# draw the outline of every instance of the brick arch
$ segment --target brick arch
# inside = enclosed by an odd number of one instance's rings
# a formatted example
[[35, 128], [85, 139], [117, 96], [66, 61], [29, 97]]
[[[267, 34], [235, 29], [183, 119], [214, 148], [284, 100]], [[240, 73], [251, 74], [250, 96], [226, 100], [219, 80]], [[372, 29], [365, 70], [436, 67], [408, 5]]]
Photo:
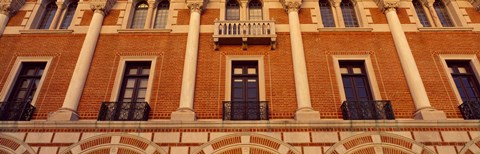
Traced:
[[466, 143], [462, 149], [460, 150], [459, 154], [473, 154], [480, 153], [480, 136], [478, 137], [477, 137]]
[[34, 154], [36, 153], [29, 145], [22, 141], [16, 138], [4, 134], [0, 134], [0, 153], [15, 154], [19, 153], [24, 154]]
[[352, 136], [337, 143], [327, 150], [325, 154], [362, 154], [377, 153], [374, 151], [383, 151], [383, 153], [388, 153], [411, 154], [435, 154], [432, 150], [426, 148], [426, 146], [420, 143], [408, 138], [398, 135], [390, 133], [382, 132], [368, 132]]
[[122, 152], [143, 154], [147, 153], [160, 154], [168, 154], [163, 150], [156, 144], [144, 138], [137, 136], [125, 133], [109, 133], [95, 136], [82, 140], [79, 142], [70, 146], [66, 149], [59, 153], [64, 154], [83, 154], [111, 152], [116, 151], [120, 154]]
[[214, 154], [240, 154], [244, 151], [247, 151], [251, 154], [278, 154], [282, 153], [295, 154], [301, 154], [290, 145], [275, 138], [269, 136], [253, 133], [237, 133], [235, 134], [227, 135], [213, 140], [200, 146], [199, 148], [192, 150], [191, 154], [205, 154], [209, 153]]

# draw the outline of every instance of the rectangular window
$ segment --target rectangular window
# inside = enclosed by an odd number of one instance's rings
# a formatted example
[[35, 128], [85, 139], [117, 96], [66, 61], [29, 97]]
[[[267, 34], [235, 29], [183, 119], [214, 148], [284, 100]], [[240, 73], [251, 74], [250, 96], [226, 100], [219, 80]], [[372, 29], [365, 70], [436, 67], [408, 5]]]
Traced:
[[41, 78], [44, 72], [46, 66], [46, 62], [23, 62], [19, 73], [16, 79], [13, 87], [6, 101], [2, 104], [0, 108], [1, 120], [29, 120], [31, 117], [35, 108], [31, 104], [38, 87]]
[[373, 99], [369, 86], [369, 84], [366, 71], [365, 72], [364, 61], [340, 61], [340, 70], [344, 87], [346, 99], [348, 101], [364, 101], [373, 100]]
[[478, 82], [472, 69], [470, 66], [469, 61], [447, 61], [447, 64], [451, 75], [458, 91], [461, 98], [463, 102], [468, 101], [476, 101], [478, 100], [480, 95]]
[[118, 101], [123, 102], [145, 102], [145, 101], [147, 90], [151, 62], [127, 62], [121, 88], [121, 92], [119, 96]]

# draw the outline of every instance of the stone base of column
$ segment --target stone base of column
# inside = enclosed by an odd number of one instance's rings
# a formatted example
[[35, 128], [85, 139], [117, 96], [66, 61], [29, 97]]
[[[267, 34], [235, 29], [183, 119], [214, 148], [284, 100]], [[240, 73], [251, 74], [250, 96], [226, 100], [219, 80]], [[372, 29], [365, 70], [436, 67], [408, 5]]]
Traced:
[[437, 110], [433, 108], [424, 108], [426, 109], [421, 109], [416, 111], [413, 115], [415, 120], [445, 120], [447, 119], [446, 115], [443, 111]]
[[70, 109], [62, 108], [58, 109], [60, 110], [55, 111], [55, 112], [48, 115], [47, 121], [78, 121], [79, 119], [79, 115], [74, 111]]
[[319, 112], [314, 110], [310, 108], [306, 109], [300, 109], [296, 111], [295, 116], [295, 120], [297, 121], [301, 121], [305, 122], [310, 121], [320, 120], [320, 114]]
[[171, 120], [174, 121], [195, 121], [196, 119], [196, 115], [194, 111], [190, 109], [177, 109], [177, 111], [172, 112], [171, 115]]

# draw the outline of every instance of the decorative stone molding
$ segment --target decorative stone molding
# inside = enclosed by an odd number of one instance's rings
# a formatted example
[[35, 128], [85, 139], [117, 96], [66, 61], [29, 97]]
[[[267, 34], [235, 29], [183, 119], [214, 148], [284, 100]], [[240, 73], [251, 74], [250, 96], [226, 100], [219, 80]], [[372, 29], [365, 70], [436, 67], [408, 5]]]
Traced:
[[472, 4], [476, 9], [476, 10], [480, 12], [480, 0], [470, 0], [470, 1]]
[[4, 14], [8, 16], [12, 16], [13, 15], [25, 4], [25, 0], [0, 0], [0, 14]]
[[301, 1], [293, 0], [281, 0], [282, 5], [287, 12], [288, 13], [292, 11], [298, 12], [301, 7], [302, 3]]
[[108, 14], [109, 10], [113, 7], [116, 2], [116, 0], [91, 0], [90, 3], [90, 7], [94, 12], [99, 13], [103, 12], [105, 15]]
[[187, 7], [189, 8], [191, 12], [196, 12], [201, 13], [203, 9], [203, 2], [194, 2], [192, 3], [187, 3]]
[[385, 13], [389, 11], [395, 11], [395, 7], [396, 8], [400, 6], [399, 0], [376, 0], [377, 5], [380, 10]]

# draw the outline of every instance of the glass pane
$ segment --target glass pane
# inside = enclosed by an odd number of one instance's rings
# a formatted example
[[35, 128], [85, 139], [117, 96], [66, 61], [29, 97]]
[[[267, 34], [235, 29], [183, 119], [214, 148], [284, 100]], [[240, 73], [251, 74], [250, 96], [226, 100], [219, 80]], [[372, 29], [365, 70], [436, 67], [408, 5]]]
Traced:
[[254, 0], [250, 1], [249, 5], [248, 9], [249, 7], [249, 20], [263, 20], [262, 9], [262, 4], [257, 0]]
[[39, 69], [37, 73], [37, 76], [42, 76], [44, 71], [44, 69]]
[[424, 28], [425, 27], [431, 27], [430, 23], [425, 12], [425, 10], [423, 6], [419, 0], [413, 0], [412, 2], [414, 6], [416, 12], [420, 21]]
[[140, 82], [139, 88], [147, 88], [148, 83], [148, 79], [141, 79]]
[[467, 73], [467, 69], [464, 67], [458, 67], [459, 74], [460, 73]]
[[136, 102], [145, 102], [145, 99], [143, 98], [137, 98]]
[[20, 88], [27, 88], [30, 82], [29, 81], [31, 80], [23, 80], [21, 84]]
[[142, 73], [141, 71], [142, 75], [149, 75], [150, 71], [150, 69], [149, 68], [146, 68], [142, 69]]
[[356, 13], [353, 4], [348, 0], [343, 0], [340, 5], [341, 5], [342, 14], [344, 19], [345, 27], [359, 27], [358, 22], [356, 15]]
[[348, 68], [343, 67], [341, 68], [340, 69], [341, 74], [348, 74]]
[[128, 72], [129, 75], [133, 75], [137, 74], [137, 68], [130, 68]]
[[124, 99], [125, 98], [132, 98], [133, 90], [134, 89], [125, 89]]
[[439, 1], [435, 1], [433, 5], [439, 19], [443, 27], [453, 27], [454, 25], [449, 16], [448, 11], [443, 3], [444, 2]]
[[239, 82], [243, 82], [243, 80], [241, 79], [235, 79], [234, 82], [238, 83]]
[[60, 29], [67, 29], [70, 25], [72, 20], [78, 4], [78, 2], [73, 2], [75, 3], [70, 4], [68, 7], [61, 24], [60, 27]]
[[353, 68], [353, 73], [356, 74], [362, 74], [362, 70], [363, 69], [356, 67]]
[[241, 68], [234, 68], [234, 74], [243, 74], [243, 69]]
[[249, 79], [246, 81], [250, 83], [248, 84], [252, 83], [256, 83], [258, 81], [255, 79]]
[[238, 2], [235, 0], [229, 0], [226, 5], [226, 12], [225, 19], [228, 20], [239, 20], [240, 18], [240, 8]]
[[449, 69], [450, 73], [454, 73], [454, 69], [451, 67], [449, 67]]
[[148, 5], [145, 2], [138, 4], [134, 13], [134, 18], [133, 16], [131, 28], [137, 29], [144, 28], [145, 26], [146, 17], [148, 10]]
[[146, 94], [146, 89], [140, 89], [138, 90], [138, 94], [137, 98], [145, 98]]
[[248, 74], [256, 74], [256, 68], [248, 68]]
[[324, 28], [325, 27], [335, 27], [335, 24], [331, 7], [330, 3], [326, 0], [320, 0], [319, 2], [320, 8], [320, 12]]
[[165, 27], [167, 23], [169, 8], [169, 1], [167, 0], [163, 0], [159, 5], [157, 8], [157, 12], [155, 21], [154, 26], [154, 28], [165, 28]]
[[31, 68], [27, 70], [25, 74], [26, 75], [35, 75], [35, 68]]
[[128, 79], [127, 81], [126, 88], [133, 88], [135, 85], [135, 81], [137, 80], [133, 79]]
[[127, 98], [125, 98], [124, 97], [123, 102], [131, 102], [131, 99]]
[[38, 27], [38, 29], [49, 29], [49, 28], [57, 10], [57, 6], [56, 4], [52, 2], [53, 3], [49, 3], [46, 7], [43, 15], [41, 20], [40, 21]]

